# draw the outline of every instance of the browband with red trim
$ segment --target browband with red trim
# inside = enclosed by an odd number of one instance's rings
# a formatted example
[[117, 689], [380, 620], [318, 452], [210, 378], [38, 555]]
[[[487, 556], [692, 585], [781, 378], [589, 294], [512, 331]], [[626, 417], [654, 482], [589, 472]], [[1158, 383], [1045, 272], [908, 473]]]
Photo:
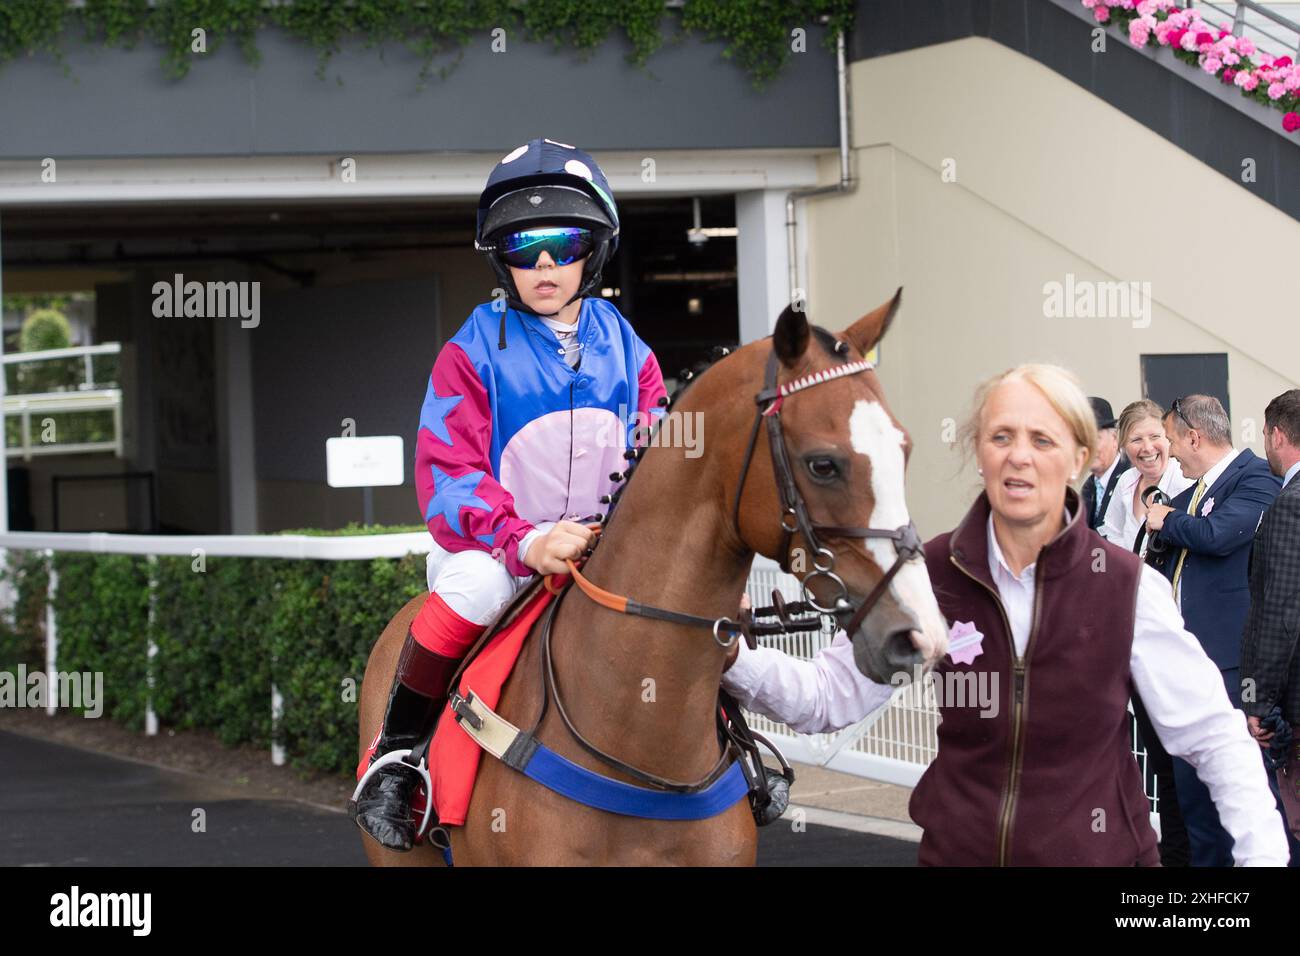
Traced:
[[817, 384], [859, 372], [874, 369], [874, 363], [865, 360], [861, 360], [835, 366], [818, 371], [778, 386], [778, 395], [762, 414], [768, 416], [775, 414], [779, 411], [784, 398], [794, 393]]

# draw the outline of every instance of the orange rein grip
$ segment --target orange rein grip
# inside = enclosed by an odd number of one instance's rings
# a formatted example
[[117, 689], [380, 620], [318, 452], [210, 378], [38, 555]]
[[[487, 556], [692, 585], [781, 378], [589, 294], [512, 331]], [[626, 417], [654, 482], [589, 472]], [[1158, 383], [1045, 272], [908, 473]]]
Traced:
[[[590, 599], [602, 606], [620, 613], [627, 613], [626, 609], [628, 598], [614, 594], [598, 587], [590, 582], [580, 573], [572, 559], [565, 559], [570, 574], [578, 585]], [[586, 525], [598, 537], [604, 529], [600, 524]]]
[[588, 581], [579, 571], [571, 559], [566, 559], [570, 574], [578, 585], [591, 600], [600, 605], [620, 613], [627, 613], [626, 607], [628, 599], [604, 590]]
[[[620, 613], [626, 613], [627, 598], [619, 596], [600, 588], [589, 581], [583, 576], [572, 559], [565, 559], [569, 574], [583, 592], [597, 604]], [[553, 579], [561, 575], [546, 575], [544, 583], [548, 591], [558, 594], [560, 589], [555, 587]], [[604, 529], [601, 524], [590, 524], [585, 526], [598, 537]]]

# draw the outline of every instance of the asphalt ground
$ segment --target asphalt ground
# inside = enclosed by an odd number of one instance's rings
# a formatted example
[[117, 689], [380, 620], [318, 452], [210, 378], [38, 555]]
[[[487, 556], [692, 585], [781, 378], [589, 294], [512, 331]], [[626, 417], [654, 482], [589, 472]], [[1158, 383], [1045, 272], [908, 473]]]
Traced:
[[[32, 737], [0, 732], [0, 866], [366, 866], [355, 824], [340, 810], [290, 799], [253, 799], [215, 779], [96, 753]], [[915, 842], [812, 823], [797, 832], [786, 819], [759, 831], [759, 866], [914, 866], [916, 861]]]

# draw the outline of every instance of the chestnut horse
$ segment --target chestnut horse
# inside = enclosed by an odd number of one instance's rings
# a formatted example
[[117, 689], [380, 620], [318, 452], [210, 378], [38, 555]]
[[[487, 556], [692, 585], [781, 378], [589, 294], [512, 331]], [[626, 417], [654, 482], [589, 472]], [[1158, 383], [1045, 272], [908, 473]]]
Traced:
[[[899, 305], [901, 290], [893, 298], [840, 333], [838, 347], [800, 312], [784, 311], [771, 337], [743, 346], [694, 379], [669, 410], [708, 425], [708, 437], [694, 458], [654, 441], [644, 452], [582, 573], [601, 588], [654, 606], [711, 618], [734, 617], [756, 552], [778, 560], [782, 544], [794, 541], [792, 570], [811, 569], [802, 534], [785, 535], [773, 457], [766, 441], [757, 441], [747, 476], [741, 468], [770, 354], [775, 351], [782, 384], [862, 358], [882, 338]], [[697, 780], [709, 773], [720, 754], [715, 717], [726, 652], [707, 629], [625, 615], [601, 606], [573, 587], [564, 597], [553, 622], [552, 653], [556, 677], [573, 724], [597, 748], [642, 771], [677, 780]], [[484, 753], [464, 826], [450, 829], [455, 865], [753, 865], [756, 854], [756, 826], [747, 799], [710, 818], [692, 821], [644, 819], [610, 813], [568, 800]], [[820, 381], [809, 393], [787, 399], [779, 417], [797, 488], [818, 526], [895, 528], [909, 524], [902, 485], [910, 440], [890, 412], [874, 370]], [[900, 565], [852, 636], [858, 667], [873, 680], [934, 663], [947, 649], [947, 629], [930, 586], [923, 558], [914, 556]], [[367, 661], [360, 708], [359, 755], [377, 734], [404, 634], [425, 598], [410, 600], [388, 624]], [[871, 592], [897, 560], [891, 541], [857, 537], [822, 539], [835, 555], [835, 570], [855, 603]], [[532, 727], [541, 705], [539, 620], [503, 690], [496, 712], [518, 727]], [[576, 743], [551, 706], [538, 730], [538, 738], [567, 759], [613, 779], [637, 783], [592, 757]], [[388, 851], [363, 834], [364, 849], [374, 866], [444, 865], [439, 850], [424, 843], [407, 853]], [[743, 492], [735, 521], [732, 505], [739, 486]], [[809, 585], [821, 605], [834, 600]]]

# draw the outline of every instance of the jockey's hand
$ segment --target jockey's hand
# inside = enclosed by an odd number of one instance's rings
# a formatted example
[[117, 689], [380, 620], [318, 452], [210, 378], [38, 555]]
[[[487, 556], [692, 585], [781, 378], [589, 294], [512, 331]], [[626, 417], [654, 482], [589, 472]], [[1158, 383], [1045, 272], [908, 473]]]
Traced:
[[529, 548], [523, 563], [540, 574], [559, 574], [568, 572], [565, 559], [577, 561], [585, 551], [594, 545], [597, 535], [586, 526], [572, 521], [561, 520], [549, 531], [535, 540]]

